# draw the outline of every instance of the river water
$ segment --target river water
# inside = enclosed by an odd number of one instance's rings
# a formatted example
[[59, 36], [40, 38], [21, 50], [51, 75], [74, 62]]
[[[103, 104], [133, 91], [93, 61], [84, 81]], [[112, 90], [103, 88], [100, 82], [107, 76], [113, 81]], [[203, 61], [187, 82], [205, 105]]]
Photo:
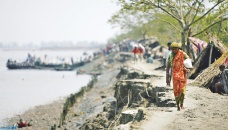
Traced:
[[[71, 93], [75, 93], [79, 91], [81, 87], [86, 85], [92, 78], [88, 75], [82, 75], [76, 76], [76, 71], [62, 71], [40, 70], [9, 70], [6, 66], [7, 59], [12, 58], [10, 59], [17, 60], [25, 60], [28, 54], [29, 53], [38, 57], [44, 57], [45, 54], [51, 57], [55, 57], [59, 56], [64, 57], [75, 57], [73, 58], [79, 57], [83, 54], [84, 50], [0, 50], [0, 128], [3, 124], [3, 119], [12, 117], [13, 116], [22, 114], [25, 111], [38, 105], [42, 105], [47, 104], [66, 96], [70, 95]], [[92, 52], [90, 49], [89, 53], [91, 54]]]

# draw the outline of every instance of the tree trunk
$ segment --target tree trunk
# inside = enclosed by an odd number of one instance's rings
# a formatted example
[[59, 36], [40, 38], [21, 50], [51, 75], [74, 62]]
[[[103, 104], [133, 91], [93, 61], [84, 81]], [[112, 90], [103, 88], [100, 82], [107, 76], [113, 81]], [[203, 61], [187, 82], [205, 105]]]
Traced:
[[[194, 62], [196, 59], [194, 53], [193, 48], [190, 47], [190, 41], [187, 37], [187, 51], [188, 55], [193, 59]], [[188, 32], [188, 37], [191, 37], [191, 27]]]
[[186, 53], [186, 48], [185, 41], [186, 37], [184, 29], [183, 32], [181, 34], [181, 40], [183, 52], [184, 50]]

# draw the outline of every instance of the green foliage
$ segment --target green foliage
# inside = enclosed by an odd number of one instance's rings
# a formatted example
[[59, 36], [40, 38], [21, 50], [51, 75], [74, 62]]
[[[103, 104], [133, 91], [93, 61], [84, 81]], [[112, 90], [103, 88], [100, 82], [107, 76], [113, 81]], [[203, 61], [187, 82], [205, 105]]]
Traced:
[[[224, 17], [219, 16], [221, 15], [225, 12], [227, 12], [228, 2], [227, 0], [210, 0], [209, 3], [215, 5], [210, 8], [211, 9], [206, 8], [204, 4], [204, 0], [200, 1], [196, 0], [133, 0], [127, 1], [123, 0], [119, 0], [119, 2], [122, 7], [121, 12], [133, 11], [136, 12], [143, 12], [146, 14], [151, 14], [156, 15], [156, 13], [161, 14], [163, 15], [159, 16], [156, 16], [156, 19], [158, 19], [164, 22], [163, 25], [166, 24], [164, 23], [169, 24], [168, 28], [173, 31], [171, 35], [170, 38], [171, 36], [175, 37], [177, 36], [180, 38], [173, 38], [180, 41], [183, 43], [187, 42], [186, 41], [188, 36], [203, 36], [208, 29], [212, 27], [217, 27], [214, 25], [218, 24], [221, 19], [225, 20]], [[157, 30], [156, 34], [152, 31], [147, 31], [147, 35], [157, 35], [158, 37], [162, 36], [159, 34], [164, 32], [166, 33], [171, 32], [161, 26], [155, 26], [151, 25], [146, 27], [153, 27], [152, 30]], [[161, 17], [165, 14], [168, 15], [173, 20], [166, 20]], [[143, 31], [146, 28], [141, 28], [143, 27], [139, 25], [135, 26], [139, 29], [140, 27]], [[153, 21], [151, 17], [151, 19], [146, 22]], [[209, 24], [201, 24], [203, 23], [207, 23], [207, 20]], [[163, 34], [163, 37], [166, 37], [166, 34]], [[222, 37], [221, 38], [225, 39], [225, 37], [221, 35]], [[128, 26], [123, 26], [129, 29]], [[170, 28], [172, 25], [173, 29]], [[141, 23], [142, 25], [146, 23]], [[165, 39], [167, 38], [161, 38], [163, 39], [161, 40]], [[140, 22], [137, 23], [140, 24]], [[132, 29], [128, 30], [129, 31]]]
[[[168, 15], [160, 13], [155, 14], [157, 15], [151, 16], [150, 15], [151, 19], [146, 23], [142, 24], [141, 25], [131, 29], [131, 30], [121, 34], [116, 36], [113, 38], [109, 39], [109, 42], [119, 42], [126, 38], [135, 39], [142, 39], [143, 37], [142, 38], [143, 33], [141, 32], [146, 32], [146, 36], [149, 37], [157, 37], [161, 44], [165, 45], [170, 41], [180, 41], [179, 36], [179, 32], [175, 29], [169, 24], [168, 25], [165, 21], [168, 21], [174, 25], [178, 25], [177, 21], [174, 21], [173, 18]], [[154, 18], [157, 17], [159, 15], [164, 21], [158, 19]]]
[[[152, 29], [150, 33], [152, 33], [150, 34], [151, 36], [156, 36], [160, 42], [160, 43], [166, 45], [167, 44], [167, 42], [178, 41], [178, 42], [180, 41], [180, 34], [179, 34], [179, 31], [172, 26], [172, 25], [177, 26], [178, 25], [178, 22], [177, 21], [173, 20], [173, 18], [166, 14], [163, 14], [163, 13], [157, 13], [155, 14], [155, 17], [159, 16], [162, 20], [159, 19], [155, 19], [153, 21], [151, 21], [153, 23], [153, 30]], [[169, 24], [167, 22], [168, 21], [169, 23], [171, 23]], [[170, 24], [172, 24], [171, 26]]]
[[[203, 40], [207, 41], [207, 37], [208, 35], [206, 34], [210, 33], [218, 37], [220, 41], [221, 40], [227, 47], [228, 43], [228, 23], [227, 19], [221, 19], [221, 17], [225, 16], [220, 14], [225, 14], [227, 13], [223, 11], [225, 10], [221, 11], [218, 11], [216, 15], [212, 14], [210, 14], [206, 17], [205, 17], [201, 20], [201, 24], [197, 24], [199, 25], [194, 27], [197, 28], [205, 28], [211, 25], [212, 25], [211, 27], [204, 31], [205, 32], [198, 35], [196, 36], [199, 38]], [[217, 24], [212, 24], [215, 23]], [[228, 13], [227, 14], [228, 16]], [[218, 15], [219, 14], [221, 15]]]

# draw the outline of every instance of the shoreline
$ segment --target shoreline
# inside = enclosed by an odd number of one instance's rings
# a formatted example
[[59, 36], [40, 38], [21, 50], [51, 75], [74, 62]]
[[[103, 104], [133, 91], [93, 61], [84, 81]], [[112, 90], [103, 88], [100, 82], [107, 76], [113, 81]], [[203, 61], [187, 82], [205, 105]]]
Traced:
[[[139, 62], [134, 65], [132, 61], [128, 61], [125, 63], [115, 62], [111, 62], [111, 64], [105, 64], [109, 57], [102, 57], [84, 68], [78, 68], [88, 70], [86, 71], [99, 70], [98, 68], [103, 67], [101, 74], [91, 90], [87, 92], [80, 98], [76, 102], [69, 110], [61, 128], [58, 127], [54, 130], [59, 130], [68, 129], [66, 130], [88, 128], [93, 129], [93, 126], [98, 124], [103, 123], [105, 129], [111, 125], [106, 123], [110, 120], [101, 120], [106, 118], [97, 119], [99, 116], [107, 114], [105, 108], [109, 109], [106, 104], [115, 101], [114, 96], [116, 84], [119, 80], [115, 77], [119, 75], [121, 67], [125, 66], [132, 72], [138, 72], [142, 74], [141, 76], [151, 75], [150, 79], [140, 79], [124, 80], [126, 75], [122, 74], [123, 78], [122, 81], [132, 82], [133, 85], [137, 82], [150, 82], [153, 88], [159, 88], [163, 91], [158, 91], [158, 97], [155, 101], [150, 103], [146, 102], [139, 107], [143, 112], [144, 117], [139, 121], [131, 121], [126, 124], [120, 124], [114, 128], [122, 128], [140, 130], [163, 129], [161, 130], [192, 129], [228, 129], [227, 124], [221, 124], [221, 122], [228, 122], [228, 115], [224, 114], [228, 111], [228, 107], [226, 104], [228, 101], [228, 96], [223, 96], [213, 93], [206, 89], [190, 85], [193, 80], [188, 80], [187, 89], [187, 93], [185, 103], [185, 109], [180, 111], [176, 111], [175, 99], [173, 93], [173, 88], [166, 86], [165, 79], [165, 70], [154, 70], [162, 64], [157, 60], [154, 60], [154, 63], [150, 64], [143, 62]], [[34, 116], [30, 114], [36, 113], [37, 117], [32, 118], [32, 122], [33, 126], [21, 129], [23, 130], [30, 129], [34, 130], [49, 129], [55, 124], [58, 125], [60, 119], [60, 115], [63, 110], [64, 100], [61, 101], [57, 101], [53, 103], [37, 107], [26, 112], [24, 116]], [[12, 118], [11, 122], [17, 120]]]
[[[47, 104], [41, 105], [36, 106], [27, 110], [20, 115], [20, 119], [21, 118], [26, 121], [31, 123], [34, 126], [41, 126], [44, 124], [41, 122], [37, 122], [41, 120], [42, 120], [48, 123], [45, 125], [47, 125], [51, 127], [51, 123], [53, 123], [55, 124], [59, 122], [60, 115], [57, 113], [61, 113], [63, 109], [63, 106], [67, 97], [64, 97], [64, 98], [56, 100], [52, 102]], [[11, 118], [7, 118], [3, 120], [7, 123], [7, 126], [11, 126], [15, 124], [16, 124], [17, 121], [19, 121], [19, 115]], [[21, 128], [23, 129], [28, 128], [24, 127], [26, 128]], [[41, 128], [43, 129], [42, 126]]]
[[[2, 102], [5, 107], [2, 106], [1, 113], [2, 111], [1, 118], [1, 122], [0, 127], [8, 125], [7, 120], [15, 117], [20, 118], [16, 115], [21, 115], [31, 109], [34, 109], [35, 107], [44, 105], [48, 104], [52, 104], [52, 102], [55, 102], [60, 99], [63, 100], [73, 92], [74, 93], [80, 90], [80, 88], [86, 85], [91, 79], [92, 75], [86, 74], [81, 76], [77, 76], [76, 73], [77, 68], [72, 71], [65, 71], [61, 72], [55, 71], [47, 71], [43, 70], [39, 71], [23, 70], [14, 70], [12, 71], [7, 69], [4, 62], [2, 62], [3, 73], [0, 79], [8, 82], [2, 82], [2, 89], [6, 88], [7, 91], [1, 95]], [[14, 80], [7, 81], [10, 78], [14, 78]], [[6, 59], [10, 56], [8, 56], [2, 57]], [[85, 65], [79, 68], [86, 68]], [[24, 92], [25, 95], [19, 96]], [[64, 85], [69, 87], [65, 89]], [[6, 98], [10, 100], [2, 100]], [[12, 122], [13, 125], [17, 122]], [[8, 110], [7, 107], [11, 107]], [[23, 53], [28, 53], [23, 51]], [[24, 56], [19, 55], [22, 57]], [[6, 53], [1, 53], [4, 54]], [[16, 76], [14, 77], [11, 76]]]
[[[47, 104], [35, 106], [35, 107], [30, 108], [22, 113], [20, 116], [25, 120], [29, 122], [33, 125], [31, 128], [32, 129], [38, 129], [36, 130], [43, 129], [50, 129], [54, 124], [59, 125], [60, 117], [63, 110], [64, 104], [65, 103], [67, 98], [70, 97], [70, 93], [69, 95], [56, 100]], [[102, 65], [104, 61], [104, 57], [102, 55], [100, 58], [96, 59], [90, 63], [76, 69], [77, 70], [81, 69], [86, 70], [89, 72], [92, 72], [94, 68], [98, 67], [102, 62]], [[3, 119], [5, 124], [4, 126], [11, 126], [15, 124], [19, 119], [18, 115], [14, 116], [9, 118]], [[27, 127], [23, 128], [21, 129], [27, 129]], [[84, 87], [83, 85], [81, 88]]]

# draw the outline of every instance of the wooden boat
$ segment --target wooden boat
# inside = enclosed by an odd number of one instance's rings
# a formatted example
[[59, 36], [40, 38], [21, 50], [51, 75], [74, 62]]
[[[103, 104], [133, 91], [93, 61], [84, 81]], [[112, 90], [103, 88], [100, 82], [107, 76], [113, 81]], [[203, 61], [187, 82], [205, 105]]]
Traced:
[[86, 63], [84, 62], [77, 62], [79, 63], [70, 64], [72, 65], [68, 64], [39, 64], [35, 63], [35, 68], [38, 69], [46, 69], [60, 71], [71, 71], [78, 67], [82, 66]]
[[62, 67], [57, 67], [55, 68], [54, 69], [54, 70], [59, 71], [71, 71], [75, 69], [71, 67], [64, 67], [66, 68]]
[[24, 62], [20, 63], [12, 62], [7, 62], [6, 66], [7, 66], [8, 69], [34, 69], [34, 67], [35, 69], [34, 64], [32, 64]]
[[13, 62], [8, 60], [7, 64], [6, 65], [7, 68], [10, 69], [33, 69], [48, 70], [64, 71], [71, 71], [78, 67], [82, 66], [86, 63], [84, 62], [80, 62], [76, 63], [69, 65], [71, 64], [45, 64], [37, 62], [33, 63], [21, 62], [22, 63]]
[[33, 69], [36, 68], [32, 65], [27, 65], [15, 64], [11, 64], [6, 66], [8, 67], [6, 68], [11, 69]]

